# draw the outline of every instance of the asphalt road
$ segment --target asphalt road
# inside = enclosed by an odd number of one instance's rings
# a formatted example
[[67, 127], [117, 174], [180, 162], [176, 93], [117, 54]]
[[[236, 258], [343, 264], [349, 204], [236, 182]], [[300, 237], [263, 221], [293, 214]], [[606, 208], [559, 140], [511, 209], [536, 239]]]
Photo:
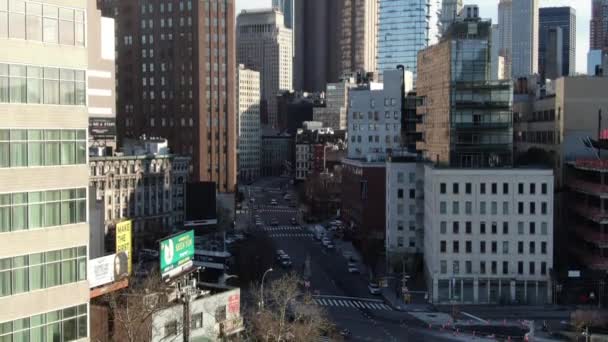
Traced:
[[[423, 323], [406, 313], [394, 311], [378, 296], [370, 294], [367, 287], [369, 279], [367, 274], [350, 274], [347, 269], [347, 261], [339, 251], [327, 251], [321, 243], [314, 240], [312, 233], [305, 227], [299, 225], [295, 226], [290, 223], [291, 217], [298, 217], [298, 209], [289, 206], [289, 202], [283, 199], [284, 193], [290, 193], [293, 200], [297, 200], [297, 195], [286, 178], [265, 178], [247, 187], [244, 191], [250, 214], [241, 216], [241, 219], [251, 219], [250, 228], [255, 222], [254, 215], [258, 215], [264, 223], [263, 227], [251, 230], [256, 234], [267, 234], [273, 241], [277, 250], [282, 249], [290, 256], [293, 264], [292, 269], [303, 275], [305, 259], [310, 258], [310, 290], [318, 304], [322, 306], [339, 329], [348, 328], [352, 334], [350, 340], [367, 341], [467, 341], [462, 337], [428, 330]], [[276, 265], [273, 277], [290, 270], [281, 269], [280, 265]], [[278, 220], [278, 226], [269, 226], [273, 219]], [[277, 205], [271, 205], [272, 198], [277, 201]], [[252, 197], [256, 199], [254, 203], [248, 201]]]

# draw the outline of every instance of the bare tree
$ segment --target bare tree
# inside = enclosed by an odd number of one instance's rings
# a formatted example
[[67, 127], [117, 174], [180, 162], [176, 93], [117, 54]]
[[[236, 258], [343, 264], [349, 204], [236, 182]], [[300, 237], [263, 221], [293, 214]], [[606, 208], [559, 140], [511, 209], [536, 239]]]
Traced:
[[313, 300], [310, 294], [304, 293], [301, 289], [303, 282], [295, 273], [291, 273], [269, 283], [263, 294], [263, 302], [257, 287], [252, 285], [253, 296], [257, 303], [265, 303], [251, 308], [245, 312], [248, 326], [247, 334], [250, 339], [258, 341], [276, 342], [285, 341], [318, 341], [321, 334], [332, 331], [332, 326], [327, 319], [325, 313]]

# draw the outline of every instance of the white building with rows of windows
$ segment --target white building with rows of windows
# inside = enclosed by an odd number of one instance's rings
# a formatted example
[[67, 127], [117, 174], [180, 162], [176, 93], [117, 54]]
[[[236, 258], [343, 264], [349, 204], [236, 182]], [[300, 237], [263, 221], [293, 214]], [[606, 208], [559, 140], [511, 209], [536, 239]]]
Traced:
[[426, 165], [424, 169], [424, 261], [425, 275], [429, 289], [429, 297], [433, 303], [497, 303], [544, 304], [551, 301], [550, 273], [553, 266], [553, 174], [552, 170], [521, 169], [444, 169]]

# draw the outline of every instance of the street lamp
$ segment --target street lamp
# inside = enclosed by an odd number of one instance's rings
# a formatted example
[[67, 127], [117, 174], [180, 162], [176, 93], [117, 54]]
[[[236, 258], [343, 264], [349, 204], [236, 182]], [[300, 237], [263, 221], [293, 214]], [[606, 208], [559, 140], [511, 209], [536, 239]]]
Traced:
[[270, 268], [266, 270], [263, 275], [260, 287], [260, 310], [262, 310], [264, 306], [264, 297], [263, 291], [264, 281], [266, 274], [273, 271], [273, 268]]

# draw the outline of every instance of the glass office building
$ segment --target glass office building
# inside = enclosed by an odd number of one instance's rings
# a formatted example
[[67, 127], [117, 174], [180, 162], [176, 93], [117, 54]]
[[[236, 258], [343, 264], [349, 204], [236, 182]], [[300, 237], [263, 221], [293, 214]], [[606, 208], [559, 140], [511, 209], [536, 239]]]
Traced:
[[440, 31], [439, 15], [440, 11], [440, 0], [379, 0], [378, 47], [377, 67], [379, 75], [384, 70], [393, 69], [398, 65], [403, 65], [406, 70], [412, 71], [416, 80], [417, 54], [421, 50], [438, 42]]

